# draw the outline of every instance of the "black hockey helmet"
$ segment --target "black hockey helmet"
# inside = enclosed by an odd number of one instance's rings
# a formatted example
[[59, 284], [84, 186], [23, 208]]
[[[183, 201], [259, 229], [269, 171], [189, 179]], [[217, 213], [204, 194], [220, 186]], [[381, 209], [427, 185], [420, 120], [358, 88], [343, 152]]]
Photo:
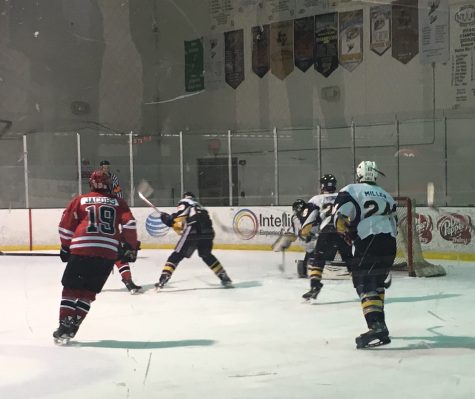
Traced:
[[295, 214], [297, 214], [301, 213], [306, 206], [306, 202], [302, 199], [297, 199], [292, 205], [292, 209]]
[[195, 195], [190, 191], [187, 191], [183, 193], [183, 198], [194, 199], [195, 199]]
[[324, 174], [320, 179], [320, 188], [322, 192], [334, 193], [336, 191], [337, 181], [334, 175], [330, 174]]
[[100, 162], [100, 166], [109, 165], [110, 165], [110, 162], [107, 160], [103, 160], [101, 161]]

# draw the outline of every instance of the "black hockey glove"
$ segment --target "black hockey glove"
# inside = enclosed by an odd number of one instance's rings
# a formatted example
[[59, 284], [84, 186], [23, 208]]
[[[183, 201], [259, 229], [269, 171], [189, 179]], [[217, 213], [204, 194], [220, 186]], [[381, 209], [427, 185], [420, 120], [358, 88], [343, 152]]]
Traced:
[[61, 246], [60, 253], [59, 255], [62, 262], [68, 262], [70, 257], [70, 251], [69, 247]]
[[171, 215], [165, 212], [161, 212], [161, 219], [163, 223], [169, 227], [172, 227], [173, 223], [173, 219]]
[[309, 235], [304, 238], [304, 242], [307, 243], [308, 243], [314, 239], [315, 239], [315, 234], [311, 233]]
[[137, 257], [137, 253], [140, 248], [140, 242], [138, 242], [137, 249], [132, 249], [131, 245], [125, 242], [121, 242], [118, 249], [118, 259], [123, 263], [132, 263], [136, 261]]

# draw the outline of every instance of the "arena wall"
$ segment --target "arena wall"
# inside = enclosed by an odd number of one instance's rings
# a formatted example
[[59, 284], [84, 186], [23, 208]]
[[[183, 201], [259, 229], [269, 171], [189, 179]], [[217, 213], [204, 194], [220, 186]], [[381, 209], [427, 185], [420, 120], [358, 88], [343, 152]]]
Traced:
[[[290, 227], [291, 211], [289, 207], [214, 207], [208, 208], [213, 219], [216, 232], [215, 245], [216, 249], [271, 250], [271, 245], [282, 231], [286, 231]], [[442, 208], [438, 213], [431, 209], [419, 206], [416, 210], [416, 229], [424, 255], [427, 259], [447, 259], [475, 261], [474, 231], [469, 226], [475, 216], [475, 208]], [[30, 210], [0, 210], [1, 225], [0, 230], [0, 250], [7, 251], [24, 250], [59, 250], [59, 238], [57, 228], [63, 209], [32, 209]], [[171, 228], [163, 237], [153, 237], [146, 230], [146, 218], [154, 212], [149, 208], [131, 208], [138, 222], [138, 233], [143, 249], [173, 248], [178, 237]], [[296, 242], [289, 250], [302, 251], [302, 247]], [[162, 208], [166, 212], [173, 212], [175, 208]]]

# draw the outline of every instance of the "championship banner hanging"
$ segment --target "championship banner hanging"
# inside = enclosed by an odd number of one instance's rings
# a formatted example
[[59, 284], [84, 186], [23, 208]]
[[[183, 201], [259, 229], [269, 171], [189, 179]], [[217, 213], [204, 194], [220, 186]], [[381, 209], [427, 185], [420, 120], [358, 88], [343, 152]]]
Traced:
[[261, 24], [259, 25], [265, 24], [270, 22], [265, 18], [264, 9], [262, 5], [262, 0], [233, 0], [237, 2], [236, 6], [235, 4], [236, 14], [235, 21], [237, 26], [241, 27], [251, 25], [251, 26]]
[[244, 81], [244, 45], [243, 30], [241, 29], [235, 31], [225, 32], [224, 36], [225, 46], [225, 80], [234, 90]]
[[344, 68], [351, 72], [362, 62], [363, 58], [363, 10], [356, 10], [339, 13], [339, 62]]
[[296, 67], [305, 73], [314, 63], [314, 45], [315, 23], [313, 15], [312, 17], [307, 17], [294, 20], [294, 62]]
[[222, 32], [231, 28], [235, 27], [235, 22], [234, 20], [236, 11], [234, 9], [234, 5], [232, 1], [226, 0], [208, 0], [208, 6], [209, 14], [211, 21], [210, 30], [214, 32]]
[[263, 13], [266, 22], [275, 22], [288, 20], [294, 18], [295, 14], [295, 0], [264, 0], [260, 3], [263, 9]]
[[420, 60], [421, 64], [444, 63], [449, 60], [449, 7], [448, 0], [419, 0], [419, 38], [420, 36], [419, 46]]
[[317, 15], [315, 18], [315, 48], [314, 52], [315, 56], [315, 60], [314, 69], [318, 72], [327, 77], [338, 68], [338, 13], [329, 13], [331, 14]]
[[414, 56], [418, 54], [419, 45], [418, 44], [419, 37], [418, 32], [418, 0], [398, 0], [392, 3], [392, 57], [406, 65]]
[[270, 25], [265, 25], [252, 27], [251, 31], [252, 39], [252, 70], [255, 74], [261, 78], [266, 75], [270, 68]]
[[215, 90], [224, 87], [225, 78], [224, 77], [224, 38], [222, 34], [204, 36], [204, 84], [206, 90]]
[[453, 108], [473, 107], [475, 100], [475, 81], [474, 77], [475, 71], [475, 5], [468, 2], [464, 4], [452, 5], [450, 11], [450, 35], [451, 41], [450, 45], [451, 51], [451, 68], [452, 74], [451, 79]]
[[377, 54], [381, 56], [391, 47], [391, 5], [381, 5], [379, 6], [370, 7], [370, 49]]
[[328, 11], [331, 5], [329, 0], [295, 0], [295, 17], [298, 18], [309, 16], [313, 16], [318, 14], [322, 14]]
[[185, 54], [185, 92], [196, 92], [204, 89], [203, 64], [203, 47], [202, 38], [184, 42]]
[[293, 21], [285, 21], [271, 24], [270, 31], [270, 49], [271, 69], [271, 73], [281, 80], [285, 79], [294, 69], [294, 38]]

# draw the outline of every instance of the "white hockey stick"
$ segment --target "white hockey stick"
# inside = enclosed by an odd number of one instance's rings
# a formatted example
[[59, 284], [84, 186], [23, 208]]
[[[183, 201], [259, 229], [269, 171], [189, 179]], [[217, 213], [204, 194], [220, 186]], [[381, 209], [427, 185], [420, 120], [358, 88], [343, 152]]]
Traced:
[[[436, 212], [441, 215], [446, 216], [450, 216], [451, 214], [446, 212], [442, 212], [434, 203], [435, 191], [434, 183], [430, 182], [428, 182], [427, 187], [427, 201], [428, 207]], [[471, 221], [470, 217], [469, 216], [468, 221], [466, 221], [459, 219], [457, 221], [462, 224], [468, 226], [470, 226], [471, 229], [475, 231], [475, 227]]]
[[149, 206], [155, 210], [158, 214], [161, 214], [161, 211], [154, 205], [139, 191], [138, 194], [141, 199]]
[[149, 197], [154, 191], [153, 187], [150, 184], [147, 180], [143, 179], [137, 184], [136, 190], [137, 192], [141, 192], [145, 197]]
[[429, 182], [427, 184], [427, 203], [429, 207], [435, 210], [437, 210], [437, 209], [434, 204], [434, 200], [435, 190], [434, 183], [430, 182]]

